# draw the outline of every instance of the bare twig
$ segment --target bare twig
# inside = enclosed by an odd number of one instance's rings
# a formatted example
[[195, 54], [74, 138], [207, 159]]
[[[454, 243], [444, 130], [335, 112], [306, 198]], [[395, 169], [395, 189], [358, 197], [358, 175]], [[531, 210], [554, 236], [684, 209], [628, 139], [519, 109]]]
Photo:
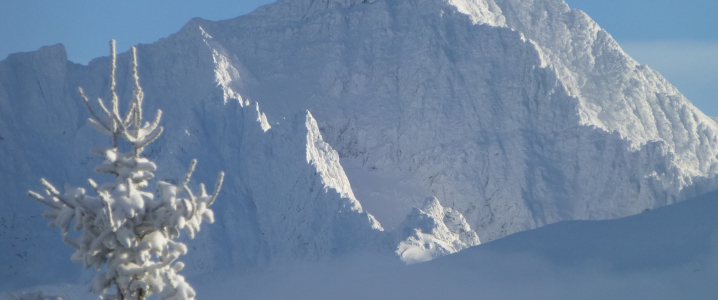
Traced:
[[190, 180], [191, 176], [195, 169], [197, 163], [197, 159], [193, 159], [190, 164], [189, 168], [184, 181], [182, 184], [183, 186], [187, 185]]
[[215, 190], [210, 200], [207, 205], [208, 207], [213, 204], [222, 186], [223, 181], [224, 177], [224, 172], [220, 171], [218, 175], [218, 180], [216, 184]]
[[104, 123], [95, 112], [91, 105], [90, 104], [88, 98], [84, 93], [82, 87], [78, 87], [78, 92], [80, 95], [86, 107], [96, 121], [109, 131], [111, 131], [107, 124]]

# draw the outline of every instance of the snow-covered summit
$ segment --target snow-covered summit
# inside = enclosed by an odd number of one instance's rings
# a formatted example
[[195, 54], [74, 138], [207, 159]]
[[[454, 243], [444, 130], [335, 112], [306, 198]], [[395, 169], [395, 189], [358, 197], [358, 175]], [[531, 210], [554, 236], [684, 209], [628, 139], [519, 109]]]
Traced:
[[[699, 111], [656, 72], [637, 64], [589, 17], [558, 0], [283, 0], [236, 19], [214, 22], [194, 18], [176, 34], [152, 44], [138, 46], [140, 72], [149, 110], [164, 109], [166, 133], [146, 154], [158, 165], [157, 179], [170, 182], [182, 176], [189, 159], [196, 157], [207, 170], [226, 170], [225, 186], [216, 205], [217, 223], [194, 243], [187, 259], [189, 276], [231, 266], [247, 270], [289, 260], [317, 260], [355, 251], [395, 251], [386, 232], [398, 227], [408, 213], [428, 195], [438, 198], [440, 206], [464, 216], [467, 225], [484, 241], [563, 220], [616, 218], [669, 204], [715, 188], [717, 124]], [[68, 62], [61, 45], [32, 52], [12, 55], [0, 63], [0, 178], [3, 209], [0, 218], [0, 244], [2, 278], [43, 282], [59, 276], [52, 272], [34, 276], [43, 265], [64, 266], [69, 250], [48, 250], [47, 242], [60, 244], [54, 232], [26, 216], [39, 216], [39, 208], [24, 196], [40, 177], [78, 185], [91, 175], [92, 158], [86, 150], [101, 143], [85, 123], [84, 108], [74, 92], [81, 85], [89, 96], [106, 98], [108, 58], [94, 59], [87, 67]], [[118, 78], [129, 75], [127, 54], [118, 55]], [[132, 84], [118, 85], [119, 97], [129, 97]], [[198, 171], [195, 178], [214, 178]]]
[[[697, 109], [673, 86], [657, 72], [644, 65], [639, 64], [625, 53], [611, 36], [582, 11], [571, 9], [561, 0], [536, 0], [532, 1], [498, 0], [497, 4], [501, 7], [507, 26], [522, 33], [540, 48], [543, 58], [556, 73], [572, 95], [579, 99], [579, 113], [582, 125], [594, 125], [607, 131], [617, 131], [637, 148], [651, 141], [661, 141], [666, 143], [670, 152], [676, 153], [676, 163], [686, 175], [684, 185], [691, 185], [691, 176], [704, 176], [714, 174], [718, 168], [716, 164], [718, 124]], [[484, 16], [472, 14], [472, 19], [489, 21]]]

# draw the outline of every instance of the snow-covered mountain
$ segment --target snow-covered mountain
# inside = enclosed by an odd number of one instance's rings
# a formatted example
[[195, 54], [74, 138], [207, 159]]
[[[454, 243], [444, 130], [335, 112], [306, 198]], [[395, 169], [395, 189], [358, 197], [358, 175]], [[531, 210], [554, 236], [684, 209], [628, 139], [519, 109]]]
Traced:
[[700, 113], [659, 75], [629, 58], [608, 35], [580, 11], [570, 10], [562, 1], [411, 1], [284, 1], [262, 8], [247, 17], [221, 22], [192, 21], [181, 32], [200, 27], [212, 37], [211, 41], [236, 67], [238, 77], [231, 81], [244, 97], [259, 101], [270, 120], [299, 109], [309, 109], [316, 116], [327, 141], [341, 154], [342, 162], [361, 202], [386, 228], [396, 226], [409, 208], [429, 194], [461, 212], [484, 240], [562, 220], [609, 218], [632, 214], [686, 197], [680, 193], [689, 187], [707, 191], [693, 182], [714, 175], [716, 122]]
[[[209, 227], [190, 246], [187, 272], [191, 275], [229, 267], [247, 270], [289, 261], [318, 260], [360, 251], [396, 255], [400, 241], [410, 219], [431, 215], [434, 222], [443, 221], [435, 211], [455, 212], [461, 222], [435, 225], [430, 240], [438, 245], [460, 241], [451, 252], [471, 243], [442, 229], [467, 228], [484, 242], [563, 220], [617, 218], [672, 203], [716, 188], [718, 123], [700, 112], [658, 73], [628, 57], [605, 31], [583, 13], [556, 0], [281, 0], [244, 16], [220, 22], [193, 19], [176, 34], [152, 44], [139, 46], [140, 73], [148, 110], [163, 109], [166, 132], [146, 153], [158, 164], [158, 180], [179, 180], [193, 157], [200, 159], [195, 178], [205, 182], [220, 170], [226, 171], [225, 186], [216, 204], [217, 224]], [[0, 290], [56, 280], [78, 281], [85, 277], [68, 260], [70, 249], [39, 219], [40, 207], [25, 196], [28, 189], [37, 189], [41, 176], [56, 184], [83, 185], [97, 161], [87, 149], [107, 142], [86, 125], [87, 114], [74, 89], [81, 85], [89, 96], [108, 98], [108, 58], [97, 58], [85, 66], [69, 62], [61, 44], [10, 56], [0, 63], [0, 197], [0, 254]], [[123, 100], [131, 96], [128, 54], [118, 57], [118, 92]], [[439, 199], [434, 213], [422, 206], [427, 196]]]

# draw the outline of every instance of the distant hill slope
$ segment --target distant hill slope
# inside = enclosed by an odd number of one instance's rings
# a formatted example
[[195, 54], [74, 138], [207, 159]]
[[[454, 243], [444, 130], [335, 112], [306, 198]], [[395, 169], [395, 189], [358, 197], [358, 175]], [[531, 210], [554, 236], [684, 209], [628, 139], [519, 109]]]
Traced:
[[600, 221], [567, 221], [512, 235], [428, 262], [406, 266], [397, 266], [372, 257], [355, 258], [329, 264], [305, 264], [271, 271], [258, 275], [217, 280], [218, 276], [194, 279], [199, 285], [198, 291], [209, 299], [235, 294], [260, 299], [460, 299], [713, 299], [718, 291], [715, 281], [718, 276], [718, 223], [714, 221], [718, 213], [718, 191], [700, 197], [626, 218]]
[[[621, 219], [597, 221], [572, 221], [562, 222], [515, 234], [428, 262], [405, 266], [384, 257], [370, 256], [351, 256], [332, 261], [308, 263], [292, 263], [249, 275], [243, 275], [236, 272], [221, 272], [203, 275], [188, 279], [196, 288], [200, 299], [226, 299], [240, 297], [253, 299], [454, 299], [713, 299], [718, 291], [715, 281], [718, 276], [718, 223], [714, 221], [718, 212], [718, 191], [697, 198]], [[83, 287], [58, 285], [41, 288], [49, 294], [82, 296]]]

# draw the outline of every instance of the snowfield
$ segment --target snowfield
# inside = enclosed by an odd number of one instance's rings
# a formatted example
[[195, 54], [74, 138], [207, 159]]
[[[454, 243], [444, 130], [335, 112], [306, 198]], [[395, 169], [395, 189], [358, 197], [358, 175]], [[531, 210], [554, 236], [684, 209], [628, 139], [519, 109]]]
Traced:
[[[714, 295], [705, 278], [716, 278], [710, 197], [657, 209], [718, 189], [718, 123], [698, 110], [658, 73], [628, 57], [612, 37], [581, 11], [572, 10], [561, 0], [282, 0], [225, 22], [192, 19], [179, 32], [150, 45], [138, 45], [139, 70], [147, 111], [163, 109], [164, 134], [143, 153], [158, 166], [155, 181], [180, 182], [192, 157], [201, 165], [192, 178], [211, 182], [219, 169], [226, 172], [224, 187], [213, 207], [216, 222], [189, 241], [183, 274], [195, 285], [200, 299], [226, 298], [231, 292], [269, 298], [420, 298], [480, 295], [513, 298], [547, 294], [547, 299], [602, 296], [647, 295], [668, 299], [679, 294]], [[108, 99], [108, 57], [95, 58], [86, 66], [69, 62], [62, 44], [11, 55], [0, 64], [0, 219], [0, 292], [47, 285], [60, 292], [88, 282], [93, 273], [69, 262], [71, 251], [40, 217], [41, 207], [26, 196], [29, 189], [40, 189], [39, 179], [81, 187], [100, 161], [87, 150], [108, 143], [85, 122], [89, 115], [74, 90], [81, 85], [89, 97]], [[133, 95], [128, 53], [118, 54], [117, 91], [123, 102]], [[608, 221], [572, 221], [615, 219], [651, 210], [634, 217]], [[600, 293], [608, 288], [617, 294]]]

